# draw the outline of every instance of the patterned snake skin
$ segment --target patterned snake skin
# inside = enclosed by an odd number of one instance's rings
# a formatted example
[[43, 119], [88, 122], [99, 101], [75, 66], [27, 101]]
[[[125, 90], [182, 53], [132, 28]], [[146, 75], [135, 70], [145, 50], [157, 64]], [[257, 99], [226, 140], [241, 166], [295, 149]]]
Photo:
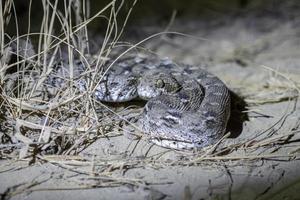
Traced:
[[228, 90], [224, 83], [215, 76], [198, 67], [187, 65], [179, 65], [167, 59], [160, 59], [153, 57], [130, 56], [114, 63], [107, 73], [103, 76], [94, 94], [98, 100], [108, 102], [123, 102], [138, 98], [143, 99], [148, 101], [145, 106], [143, 112], [138, 120], [138, 125], [142, 131], [150, 136], [152, 142], [160, 146], [177, 149], [182, 149], [201, 148], [215, 143], [222, 137], [225, 132], [228, 119], [230, 115], [230, 95]]

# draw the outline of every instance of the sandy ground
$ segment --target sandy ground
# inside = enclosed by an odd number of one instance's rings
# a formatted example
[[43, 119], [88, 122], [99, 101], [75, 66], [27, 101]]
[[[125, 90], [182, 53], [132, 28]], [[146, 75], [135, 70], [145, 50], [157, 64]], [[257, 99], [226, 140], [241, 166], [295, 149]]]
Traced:
[[[63, 156], [46, 156], [30, 165], [28, 160], [0, 160], [0, 191], [2, 198], [25, 199], [186, 199], [299, 199], [300, 179], [299, 167], [300, 109], [296, 99], [300, 85], [300, 31], [299, 26], [300, 18], [285, 19], [269, 16], [264, 17], [253, 16], [249, 17], [233, 18], [206, 22], [194, 20], [176, 20], [169, 30], [189, 34], [195, 37], [172, 35], [155, 38], [144, 45], [162, 57], [168, 57], [178, 61], [202, 66], [222, 79], [234, 93], [240, 97], [246, 105], [243, 114], [237, 111], [233, 113], [231, 125], [234, 136], [223, 140], [218, 150], [231, 145], [232, 149], [216, 155], [211, 152], [195, 154], [164, 149], [153, 145], [144, 140], [139, 141], [129, 139], [123, 135], [98, 139], [86, 148], [77, 156], [67, 158]], [[148, 32], [163, 31], [165, 27], [145, 26], [141, 31]], [[101, 176], [96, 176], [97, 171], [101, 171]]]

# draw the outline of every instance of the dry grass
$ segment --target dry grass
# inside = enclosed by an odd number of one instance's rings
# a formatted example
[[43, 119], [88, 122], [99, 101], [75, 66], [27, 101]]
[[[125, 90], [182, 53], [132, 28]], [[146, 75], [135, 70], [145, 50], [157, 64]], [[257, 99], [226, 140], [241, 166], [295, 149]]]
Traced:
[[[22, 160], [28, 162], [43, 163], [47, 162], [84, 176], [75, 181], [82, 182], [89, 180], [88, 184], [75, 189], [98, 187], [112, 187], [126, 184], [133, 185], [146, 184], [143, 180], [120, 178], [113, 175], [113, 171], [122, 171], [147, 166], [153, 168], [162, 168], [168, 166], [181, 166], [221, 164], [227, 161], [236, 164], [243, 164], [239, 161], [249, 161], [274, 158], [287, 159], [294, 159], [299, 157], [299, 148], [295, 147], [287, 154], [276, 153], [299, 132], [296, 123], [289, 133], [280, 133], [280, 129], [288, 116], [295, 111], [296, 101], [295, 97], [299, 95], [299, 85], [283, 74], [268, 67], [263, 67], [274, 73], [274, 79], [277, 85], [281, 86], [282, 91], [296, 91], [291, 95], [277, 98], [271, 98], [265, 89], [262, 98], [247, 99], [247, 103], [259, 104], [289, 100], [291, 106], [287, 108], [285, 114], [272, 126], [250, 138], [241, 141], [224, 143], [227, 135], [216, 145], [194, 152], [175, 152], [179, 155], [188, 155], [175, 160], [169, 160], [159, 159], [170, 150], [158, 154], [142, 158], [133, 156], [115, 158], [96, 158], [92, 156], [78, 155], [82, 150], [100, 138], [120, 136], [122, 132], [112, 131], [126, 115], [132, 114], [136, 109], [115, 109], [96, 101], [91, 96], [101, 79], [99, 75], [106, 73], [113, 64], [124, 55], [144, 42], [165, 33], [157, 33], [131, 46], [124, 51], [118, 54], [108, 68], [103, 67], [118, 44], [131, 11], [134, 7], [135, 1], [122, 24], [118, 24], [118, 14], [124, 2], [117, 4], [114, 0], [93, 16], [88, 15], [88, 2], [81, 4], [79, 0], [64, 1], [64, 11], [57, 10], [58, 0], [52, 3], [42, 0], [44, 13], [39, 33], [32, 33], [28, 26], [28, 34], [18, 35], [18, 25], [13, 1], [9, 0], [4, 4], [0, 1], [0, 19], [1, 67], [0, 71], [1, 83], [1, 134], [0, 155], [2, 159], [17, 160]], [[62, 50], [66, 54], [64, 59], [68, 60], [70, 71], [64, 88], [55, 91], [53, 97], [49, 98], [44, 95], [47, 77], [55, 71], [56, 60], [61, 57]], [[88, 30], [88, 24], [99, 17], [105, 18], [107, 25], [107, 29], [101, 46], [94, 55], [90, 54], [96, 50], [90, 49]], [[90, 73], [94, 75], [90, 80], [86, 92], [80, 94], [74, 86], [76, 76], [73, 72], [75, 60], [80, 60], [86, 67], [86, 74]], [[12, 39], [5, 34], [5, 26], [12, 20], [16, 20], [16, 36]], [[36, 182], [29, 185], [21, 186], [7, 195], [15, 195], [32, 187]], [[60, 23], [60, 29], [58, 33], [54, 29], [54, 23]], [[15, 62], [7, 62], [11, 56], [16, 56]], [[14, 51], [10, 48], [13, 45], [21, 51]], [[89, 65], [91, 59], [95, 60], [93, 66]], [[35, 46], [26, 41], [36, 41]], [[274, 91], [273, 87], [268, 87], [268, 91]], [[254, 88], [253, 93], [259, 90]], [[8, 71], [14, 71], [13, 75]], [[69, 2], [73, 3], [72, 7]], [[44, 190], [52, 190], [48, 188]]]

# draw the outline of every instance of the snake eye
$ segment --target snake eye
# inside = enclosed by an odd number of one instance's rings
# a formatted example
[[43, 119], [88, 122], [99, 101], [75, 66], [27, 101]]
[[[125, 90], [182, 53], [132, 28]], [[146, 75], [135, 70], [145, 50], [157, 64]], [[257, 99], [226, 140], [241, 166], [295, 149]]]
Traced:
[[163, 88], [165, 85], [164, 81], [160, 79], [158, 79], [156, 83], [156, 87], [159, 88]]

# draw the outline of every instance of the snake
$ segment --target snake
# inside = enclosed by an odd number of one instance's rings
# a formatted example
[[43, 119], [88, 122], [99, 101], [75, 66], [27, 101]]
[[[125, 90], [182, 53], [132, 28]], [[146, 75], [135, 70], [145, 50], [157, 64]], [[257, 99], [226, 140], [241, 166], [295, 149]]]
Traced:
[[[203, 67], [177, 63], [167, 58], [162, 59], [155, 56], [148, 56], [135, 55], [128, 56], [109, 65], [110, 67], [99, 82], [94, 92], [94, 97], [100, 101], [109, 102], [126, 102], [135, 99], [141, 99], [147, 101], [140, 116], [138, 117], [137, 124], [142, 131], [150, 137], [150, 141], [155, 144], [164, 147], [174, 149], [197, 149], [212, 145], [218, 142], [225, 132], [230, 115], [230, 93], [228, 88], [219, 78], [203, 69]], [[82, 89], [84, 84], [81, 84]]]
[[[75, 86], [82, 92], [87, 91], [88, 83], [94, 83], [95, 86], [92, 93], [93, 97], [102, 102], [129, 102], [136, 99], [147, 101], [141, 113], [138, 117], [136, 124], [143, 133], [148, 136], [151, 142], [159, 146], [174, 149], [198, 149], [217, 143], [222, 137], [226, 131], [227, 123], [230, 116], [230, 92], [226, 85], [216, 76], [208, 72], [202, 67], [173, 62], [170, 58], [160, 58], [156, 56], [149, 56], [132, 54], [115, 59], [112, 59], [105, 63], [102, 72], [97, 72], [93, 71], [87, 74], [87, 68], [79, 62], [73, 64], [73, 73], [74, 77], [79, 77], [75, 82]], [[45, 81], [44, 88], [42, 91], [47, 90], [49, 95], [55, 96], [57, 89], [62, 90], [70, 74], [68, 62], [63, 62], [63, 64], [56, 64], [54, 71], [50, 73]], [[100, 77], [96, 82], [92, 77]], [[28, 76], [32, 76], [33, 72], [30, 72]]]

